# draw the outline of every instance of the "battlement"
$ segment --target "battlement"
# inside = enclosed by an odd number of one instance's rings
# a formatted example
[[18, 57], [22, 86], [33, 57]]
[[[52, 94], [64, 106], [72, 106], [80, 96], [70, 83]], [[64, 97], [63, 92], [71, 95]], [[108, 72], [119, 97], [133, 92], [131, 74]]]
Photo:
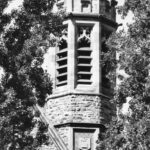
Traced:
[[62, 9], [66, 10], [66, 12], [79, 13], [81, 13], [81, 15], [84, 13], [88, 13], [88, 14], [92, 13], [97, 14], [104, 15], [105, 17], [115, 21], [116, 17], [115, 19], [116, 14], [115, 11], [115, 7], [117, 4], [118, 3], [114, 0], [57, 0], [57, 6], [59, 10], [63, 10]]

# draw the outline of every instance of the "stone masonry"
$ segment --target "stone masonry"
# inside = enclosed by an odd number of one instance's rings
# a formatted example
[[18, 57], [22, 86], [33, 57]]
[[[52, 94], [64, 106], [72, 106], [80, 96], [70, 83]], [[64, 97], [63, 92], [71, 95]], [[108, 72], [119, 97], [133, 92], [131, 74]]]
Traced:
[[[107, 97], [95, 95], [81, 95], [73, 94], [71, 95], [66, 95], [58, 97], [50, 98], [47, 102], [47, 104], [44, 109], [45, 115], [53, 126], [56, 126], [60, 124], [71, 123], [87, 123], [100, 124], [109, 122], [110, 118], [111, 119], [113, 107], [110, 105], [109, 100]], [[65, 126], [61, 127], [62, 128], [57, 127], [56, 129], [60, 136], [63, 140], [67, 147], [68, 147], [70, 130], [69, 127]], [[51, 146], [49, 146], [49, 148], [51, 147], [52, 149], [53, 145], [51, 142]]]
[[115, 110], [114, 107], [109, 102], [112, 90], [109, 80], [106, 75], [106, 71], [107, 69], [102, 66], [103, 56], [102, 58], [103, 52], [107, 52], [107, 48], [105, 45], [106, 40], [112, 32], [116, 30], [118, 25], [115, 21], [116, 17], [115, 11], [116, 1], [114, 0], [57, 0], [57, 4], [58, 10], [66, 10], [66, 17], [61, 28], [63, 29], [62, 34], [59, 38], [58, 43], [55, 49], [49, 53], [51, 60], [48, 61], [51, 63], [51, 77], [53, 80], [53, 94], [47, 99], [47, 103], [42, 111], [43, 117], [49, 125], [49, 133], [51, 137], [49, 146], [42, 149], [43, 150], [96, 150], [96, 142], [98, 138], [98, 134], [105, 128], [105, 124], [109, 122]]

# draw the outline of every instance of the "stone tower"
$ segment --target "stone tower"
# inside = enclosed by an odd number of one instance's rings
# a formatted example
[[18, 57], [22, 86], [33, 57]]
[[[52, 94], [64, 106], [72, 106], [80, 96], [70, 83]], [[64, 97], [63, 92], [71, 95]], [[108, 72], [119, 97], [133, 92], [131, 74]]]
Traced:
[[[55, 130], [58, 139], [60, 138], [68, 150], [95, 150], [96, 145], [96, 141], [98, 137], [99, 132], [102, 132], [105, 123], [109, 121], [112, 114], [111, 107], [109, 104], [109, 100], [112, 91], [112, 87], [109, 81], [106, 76], [106, 72], [105, 66], [102, 66], [103, 57], [102, 52], [106, 52], [107, 48], [105, 45], [105, 41], [108, 37], [117, 27], [115, 11], [116, 1], [114, 0], [58, 0], [57, 3], [58, 10], [66, 9], [67, 14], [66, 18], [63, 23], [62, 36], [61, 36], [56, 49], [53, 52], [52, 58], [52, 62], [54, 67], [54, 75], [53, 73], [54, 83], [53, 92], [51, 96], [48, 100], [45, 109], [45, 115], [48, 120], [52, 130]], [[52, 149], [61, 149], [54, 144], [56, 148], [49, 148]]]

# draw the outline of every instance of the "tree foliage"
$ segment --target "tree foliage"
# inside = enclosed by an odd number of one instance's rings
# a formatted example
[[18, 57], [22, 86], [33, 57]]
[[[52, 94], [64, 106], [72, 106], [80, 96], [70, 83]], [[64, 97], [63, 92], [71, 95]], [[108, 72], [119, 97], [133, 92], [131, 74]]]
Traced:
[[[126, 0], [124, 5], [117, 10], [125, 17], [130, 10], [134, 15], [134, 23], [128, 25], [128, 29], [127, 33], [121, 31], [118, 33], [113, 33], [111, 37], [108, 39], [107, 43], [109, 50], [106, 56], [107, 60], [111, 61], [114, 69], [118, 68], [124, 70], [126, 76], [119, 75], [119, 77], [122, 82], [118, 86], [115, 92], [113, 101], [117, 106], [120, 110], [125, 102], [126, 103], [127, 99], [130, 99], [129, 104], [129, 111], [126, 115], [121, 112], [121, 110], [108, 126], [106, 133], [101, 133], [99, 139], [99, 144], [98, 149], [109, 150], [146, 150], [150, 149], [150, 0]], [[119, 55], [119, 60], [114, 60], [111, 56], [111, 52], [116, 51]], [[108, 74], [110, 77], [116, 75], [114, 70]]]
[[0, 67], [3, 68], [4, 73], [1, 80], [0, 89], [0, 149], [17, 150], [32, 150], [36, 149], [43, 144], [46, 144], [48, 138], [46, 134], [47, 126], [39, 120], [33, 107], [37, 103], [40, 107], [44, 106], [47, 95], [51, 93], [52, 90], [51, 81], [48, 74], [43, 70], [42, 66], [43, 60], [43, 56], [48, 48], [51, 44], [50, 33], [57, 34], [59, 33], [59, 29], [56, 23], [61, 25], [61, 19], [58, 14], [53, 14], [52, 11], [54, 0], [24, 0], [21, 8], [17, 10], [13, 10], [10, 14], [4, 13], [4, 11], [8, 5], [11, 0], [0, 0]]

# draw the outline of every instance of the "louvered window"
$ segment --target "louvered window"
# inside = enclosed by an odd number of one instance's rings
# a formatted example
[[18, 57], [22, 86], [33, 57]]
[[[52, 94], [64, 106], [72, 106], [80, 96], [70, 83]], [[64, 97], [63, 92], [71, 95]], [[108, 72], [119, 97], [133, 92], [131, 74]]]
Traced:
[[67, 84], [67, 58], [68, 54], [67, 49], [67, 44], [66, 40], [62, 39], [59, 43], [59, 48], [56, 56], [57, 68], [57, 80], [56, 85], [57, 87], [62, 86]]
[[85, 84], [87, 85], [92, 84], [91, 78], [92, 76], [91, 70], [92, 68], [92, 52], [90, 40], [89, 34], [87, 34], [87, 27], [85, 30], [83, 27], [82, 31], [83, 29], [82, 33], [78, 39], [77, 57], [77, 84]]

